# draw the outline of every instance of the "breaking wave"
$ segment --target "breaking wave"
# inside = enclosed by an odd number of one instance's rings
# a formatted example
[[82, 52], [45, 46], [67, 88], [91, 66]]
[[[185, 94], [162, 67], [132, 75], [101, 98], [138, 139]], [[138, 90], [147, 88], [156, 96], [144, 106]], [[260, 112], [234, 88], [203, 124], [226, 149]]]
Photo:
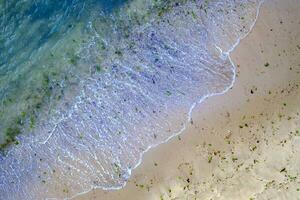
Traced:
[[[0, 199], [56, 199], [71, 198], [81, 193], [88, 192], [93, 188], [116, 189], [123, 187], [130, 176], [132, 170], [140, 164], [142, 155], [149, 149], [168, 140], [183, 131], [194, 107], [208, 97], [226, 92], [233, 84], [235, 77], [235, 68], [228, 55], [243, 37], [247, 35], [255, 23], [262, 0], [197, 0], [193, 1], [185, 0], [172, 1], [136, 0], [123, 3], [119, 1], [114, 6], [104, 5], [98, 1], [78, 2], [80, 1], [61, 1], [54, 9], [48, 1], [38, 1], [41, 5], [27, 5], [26, 11], [12, 14], [18, 3], [0, 7], [17, 19], [14, 25], [7, 26], [7, 30], [2, 30], [0, 40], [8, 40], [0, 49], [7, 49], [1, 56], [1, 93], [2, 105], [7, 113], [22, 112], [21, 124], [23, 133], [16, 137], [17, 144], [9, 146], [6, 152], [0, 156]], [[39, 99], [37, 108], [32, 87], [39, 82], [43, 85], [35, 91], [45, 94]], [[4, 106], [4, 99], [9, 93], [19, 95], [19, 99], [8, 101]], [[38, 20], [33, 21], [26, 18], [27, 12], [37, 15]], [[25, 113], [23, 104], [32, 110]], [[43, 6], [51, 10], [41, 12]], [[18, 34], [8, 41], [12, 33]], [[28, 112], [33, 113], [35, 117], [27, 116]], [[0, 128], [5, 127], [4, 120]], [[45, 20], [48, 25], [44, 26]]]

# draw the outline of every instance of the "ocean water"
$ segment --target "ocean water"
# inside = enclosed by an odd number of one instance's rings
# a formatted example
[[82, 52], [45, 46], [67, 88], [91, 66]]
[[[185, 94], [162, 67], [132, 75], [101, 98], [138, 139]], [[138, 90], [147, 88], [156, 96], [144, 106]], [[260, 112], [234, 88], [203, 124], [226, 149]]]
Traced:
[[208, 97], [226, 92], [234, 84], [235, 68], [230, 59], [230, 53], [243, 37], [247, 35], [255, 23], [262, 0], [177, 0], [136, 0], [126, 1], [90, 0], [86, 1], [72, 0], [38, 0], [32, 1], [18, 0], [0, 1], [1, 22], [0, 43], [0, 124], [2, 151], [0, 158], [0, 199], [59, 199], [70, 198], [89, 191], [93, 188], [118, 189], [124, 186], [134, 168], [141, 162], [142, 156], [147, 150], [168, 140], [183, 131], [194, 107]]

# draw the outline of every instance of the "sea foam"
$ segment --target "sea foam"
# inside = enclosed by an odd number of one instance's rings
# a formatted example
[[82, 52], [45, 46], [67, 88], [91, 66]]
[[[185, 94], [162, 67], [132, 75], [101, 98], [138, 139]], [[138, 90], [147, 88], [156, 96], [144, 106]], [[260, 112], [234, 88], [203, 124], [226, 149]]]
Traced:
[[149, 149], [168, 140], [183, 131], [194, 107], [208, 97], [226, 92], [233, 84], [235, 77], [235, 68], [228, 55], [242, 38], [247, 35], [255, 23], [262, 0], [226, 0], [166, 2], [162, 9], [154, 6], [153, 0], [133, 0], [110, 16], [106, 23], [95, 10], [91, 10], [91, 19], [85, 24], [88, 41], [80, 47], [78, 66], [89, 69], [89, 73], [81, 76], [74, 95], [66, 95], [56, 107], [55, 113], [40, 119], [33, 133], [18, 136], [19, 145], [11, 147], [6, 154], [0, 156], [0, 199], [12, 200], [55, 199], [70, 198], [89, 191], [93, 188], [116, 189], [123, 187], [130, 176], [132, 170], [140, 164], [142, 156]]

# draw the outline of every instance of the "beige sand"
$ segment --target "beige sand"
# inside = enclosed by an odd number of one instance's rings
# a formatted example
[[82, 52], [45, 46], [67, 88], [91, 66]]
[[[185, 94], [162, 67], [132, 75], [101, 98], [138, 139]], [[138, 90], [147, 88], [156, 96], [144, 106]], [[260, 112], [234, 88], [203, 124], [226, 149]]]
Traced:
[[237, 79], [232, 89], [224, 95], [210, 98], [194, 110], [193, 121], [183, 135], [150, 151], [144, 156], [143, 163], [134, 171], [131, 179], [124, 189], [116, 191], [103, 191], [98, 189], [74, 199], [79, 200], [95, 199], [104, 200], [117, 200], [128, 199], [132, 200], [163, 199], [204, 199], [223, 200], [234, 199], [242, 200], [259, 199], [285, 199], [289, 200], [300, 199], [300, 90], [298, 86], [300, 79], [300, 0], [267, 0], [262, 7], [260, 16], [254, 29], [240, 44], [231, 56], [233, 61], [237, 64]]

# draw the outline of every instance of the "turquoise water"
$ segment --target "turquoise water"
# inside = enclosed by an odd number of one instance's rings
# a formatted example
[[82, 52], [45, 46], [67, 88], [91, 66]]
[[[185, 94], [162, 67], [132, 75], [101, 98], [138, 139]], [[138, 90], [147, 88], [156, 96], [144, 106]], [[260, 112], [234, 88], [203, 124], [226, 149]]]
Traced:
[[82, 32], [88, 31], [86, 26], [91, 16], [89, 12], [92, 8], [95, 12], [99, 11], [103, 17], [110, 14], [114, 9], [122, 5], [125, 1], [114, 0], [104, 1], [98, 1], [92, 0], [86, 1], [62, 0], [46, 1], [1, 1], [1, 13], [0, 56], [0, 99], [1, 101], [0, 118], [3, 123], [0, 124], [0, 144], [6, 144], [5, 140], [14, 141], [14, 138], [5, 136], [7, 132], [27, 132], [23, 128], [35, 126], [35, 122], [38, 114], [43, 104], [51, 98], [61, 98], [62, 94], [61, 90], [67, 85], [61, 81], [68, 78], [66, 74], [73, 70], [78, 70], [77, 61], [81, 58], [77, 53], [83, 44], [89, 40], [87, 34]]
[[134, 168], [140, 164], [143, 153], [149, 149], [168, 140], [183, 131], [194, 106], [208, 97], [226, 92], [233, 84], [235, 77], [235, 69], [229, 54], [239, 42], [251, 29], [257, 17], [260, 0], [228, 0], [194, 1], [184, 0], [174, 1], [144, 0], [120, 1], [70, 1], [1, 1], [1, 21], [0, 48], [1, 52], [0, 79], [1, 110], [0, 121], [2, 152], [0, 159], [0, 199], [26, 199], [69, 198], [88, 191], [93, 188], [116, 189], [124, 186]]

